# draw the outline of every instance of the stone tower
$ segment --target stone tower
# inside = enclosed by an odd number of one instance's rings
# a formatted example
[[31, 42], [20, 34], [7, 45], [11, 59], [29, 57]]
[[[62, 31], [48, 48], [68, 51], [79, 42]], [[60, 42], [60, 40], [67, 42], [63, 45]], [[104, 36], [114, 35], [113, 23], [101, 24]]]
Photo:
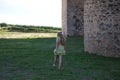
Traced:
[[62, 6], [63, 10], [62, 8], [63, 12], [62, 10], [63, 14], [62, 16], [63, 30], [64, 34], [68, 36], [77, 36], [85, 34], [84, 33], [84, 27], [83, 29], [84, 22], [83, 18], [84, 12], [83, 14], [84, 5], [83, 1], [85, 0], [62, 0], [62, 4], [64, 4]]
[[101, 55], [108, 56], [120, 57], [120, 0], [87, 0], [85, 1], [84, 10], [84, 39], [85, 51], [87, 51], [87, 52]]
[[63, 0], [63, 16], [62, 14], [63, 31], [64, 35], [69, 36], [73, 36], [84, 35], [84, 39], [85, 51], [89, 52], [89, 53], [101, 55], [108, 56], [116, 57], [120, 57], [120, 0]]

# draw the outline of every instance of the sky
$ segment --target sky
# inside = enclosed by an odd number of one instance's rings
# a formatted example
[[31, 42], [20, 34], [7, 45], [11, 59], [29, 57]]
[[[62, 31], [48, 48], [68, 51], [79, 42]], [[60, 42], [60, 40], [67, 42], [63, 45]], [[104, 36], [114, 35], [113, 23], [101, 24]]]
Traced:
[[0, 0], [0, 23], [4, 22], [8, 24], [15, 24], [30, 25], [46, 26], [62, 27], [61, 26], [61, 11], [62, 7], [61, 6], [61, 1], [63, 0]]

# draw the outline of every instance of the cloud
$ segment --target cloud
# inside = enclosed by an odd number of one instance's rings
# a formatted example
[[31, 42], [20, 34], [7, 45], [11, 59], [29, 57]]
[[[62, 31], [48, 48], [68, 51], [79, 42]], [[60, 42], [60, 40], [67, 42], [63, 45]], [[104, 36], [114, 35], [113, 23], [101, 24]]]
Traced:
[[27, 24], [40, 25], [46, 25], [61, 26], [61, 0], [0, 0], [0, 21], [3, 21], [11, 23]]
[[33, 25], [38, 25], [45, 26], [43, 25], [48, 26], [53, 26], [60, 27], [61, 25], [61, 19], [56, 17], [48, 16], [47, 17], [36, 15], [32, 14], [34, 15], [12, 15], [6, 14], [8, 15], [0, 15], [0, 22], [4, 22], [12, 24], [20, 24]]

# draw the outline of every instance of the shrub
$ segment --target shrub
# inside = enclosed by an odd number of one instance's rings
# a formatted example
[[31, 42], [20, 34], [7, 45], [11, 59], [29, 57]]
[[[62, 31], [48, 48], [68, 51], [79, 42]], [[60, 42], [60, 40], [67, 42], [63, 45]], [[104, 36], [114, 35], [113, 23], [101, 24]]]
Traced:
[[[13, 31], [13, 32], [42, 32], [42, 33], [55, 33], [61, 30], [61, 28], [57, 28], [57, 27], [50, 27], [50, 26], [32, 26], [32, 25], [12, 25], [12, 24], [6, 24], [6, 23], [2, 23], [0, 26], [2, 26], [1, 28], [4, 28], [4, 31], [6, 29], [6, 31], [11, 31], [12, 32]], [[6, 25], [6, 28], [5, 28]], [[3, 27], [4, 26], [4, 27]]]

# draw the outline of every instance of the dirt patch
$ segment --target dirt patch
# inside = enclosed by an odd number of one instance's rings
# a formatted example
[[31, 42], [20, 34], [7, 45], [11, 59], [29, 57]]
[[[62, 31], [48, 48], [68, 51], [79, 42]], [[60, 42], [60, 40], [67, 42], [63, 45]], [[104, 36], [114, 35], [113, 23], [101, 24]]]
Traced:
[[45, 37], [55, 37], [57, 35], [54, 33], [15, 33], [11, 34], [0, 34], [0, 38], [32, 38]]

